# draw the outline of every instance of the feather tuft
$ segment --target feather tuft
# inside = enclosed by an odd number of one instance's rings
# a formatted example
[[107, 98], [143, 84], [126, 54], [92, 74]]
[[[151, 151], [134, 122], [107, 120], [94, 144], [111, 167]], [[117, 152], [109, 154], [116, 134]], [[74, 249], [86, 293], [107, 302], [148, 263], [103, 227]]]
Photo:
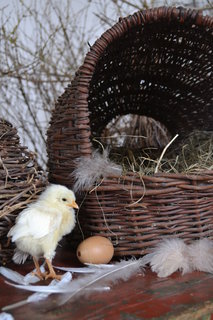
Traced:
[[109, 176], [120, 176], [122, 173], [122, 167], [116, 164], [109, 159], [109, 153], [107, 149], [105, 149], [102, 154], [98, 150], [94, 150], [90, 158], [86, 157], [81, 157], [75, 160], [76, 167], [72, 174], [74, 178], [75, 182], [73, 188], [74, 192], [79, 192], [83, 190], [92, 188], [96, 183], [100, 182], [101, 178], [105, 178]]
[[206, 272], [213, 273], [213, 241], [210, 240], [206, 238], [203, 239], [194, 241], [193, 243], [189, 245], [189, 252], [190, 260], [192, 267], [193, 270], [203, 271]]
[[14, 263], [19, 264], [23, 264], [25, 262], [29, 255], [27, 255], [29, 254], [22, 251], [17, 248], [14, 250], [14, 254], [12, 259]]
[[146, 255], [143, 259], [144, 263], [149, 263], [153, 272], [156, 272], [159, 277], [166, 277], [179, 270], [184, 274], [191, 271], [191, 268], [189, 258], [188, 249], [186, 245], [183, 240], [179, 239], [167, 239], [162, 241], [154, 248], [153, 248], [151, 253]]

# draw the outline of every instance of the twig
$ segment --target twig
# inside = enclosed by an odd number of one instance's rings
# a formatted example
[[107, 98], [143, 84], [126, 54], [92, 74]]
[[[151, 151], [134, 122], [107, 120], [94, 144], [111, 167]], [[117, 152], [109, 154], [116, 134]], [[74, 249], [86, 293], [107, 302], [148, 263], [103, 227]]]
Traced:
[[157, 163], [154, 173], [157, 173], [162, 159], [165, 153], [168, 148], [174, 141], [179, 135], [177, 133], [172, 140], [165, 146]]

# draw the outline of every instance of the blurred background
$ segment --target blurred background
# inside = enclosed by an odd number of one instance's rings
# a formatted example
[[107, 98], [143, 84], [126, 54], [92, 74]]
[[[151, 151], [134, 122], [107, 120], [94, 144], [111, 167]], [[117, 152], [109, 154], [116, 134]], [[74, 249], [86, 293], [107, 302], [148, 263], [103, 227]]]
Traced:
[[204, 14], [213, 15], [213, 0], [178, 1], [114, 0], [46, 0], [40, 1], [34, 0], [0, 0], [0, 85], [1, 89], [0, 100], [0, 117], [10, 121], [18, 130], [22, 144], [26, 145], [31, 150], [37, 153], [39, 164], [45, 169], [47, 159], [45, 142], [47, 129], [52, 110], [57, 99], [64, 91], [65, 87], [70, 83], [76, 71], [82, 63], [86, 53], [94, 42], [103, 32], [116, 23], [119, 17], [124, 17], [141, 9], [166, 5], [174, 5], [201, 9]]

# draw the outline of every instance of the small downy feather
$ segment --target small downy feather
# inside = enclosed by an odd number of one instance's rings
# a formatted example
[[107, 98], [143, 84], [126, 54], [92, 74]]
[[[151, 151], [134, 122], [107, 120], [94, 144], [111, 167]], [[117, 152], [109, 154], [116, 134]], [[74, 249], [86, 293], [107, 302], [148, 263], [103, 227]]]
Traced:
[[166, 277], [179, 270], [184, 274], [191, 271], [191, 268], [189, 258], [188, 249], [186, 245], [183, 240], [179, 239], [165, 239], [160, 242], [155, 248], [153, 248], [151, 253], [146, 255], [143, 259], [143, 263], [149, 263], [151, 267], [152, 271], [157, 273], [158, 277]]
[[198, 240], [197, 240], [188, 246], [189, 253], [191, 265], [193, 270], [203, 271], [206, 272], [213, 273], [213, 241], [210, 240], [206, 238]]
[[22, 251], [17, 248], [14, 250], [14, 254], [12, 259], [14, 263], [18, 264], [22, 264], [25, 263], [25, 262], [29, 255], [27, 255], [29, 254]]
[[105, 149], [102, 154], [98, 150], [94, 150], [90, 158], [86, 157], [81, 157], [75, 160], [76, 167], [72, 174], [75, 180], [74, 186], [73, 188], [75, 192], [77, 192], [94, 187], [95, 183], [100, 182], [101, 178], [105, 178], [109, 176], [120, 176], [122, 172], [122, 168], [118, 165], [113, 162], [109, 159], [109, 153], [107, 149]]

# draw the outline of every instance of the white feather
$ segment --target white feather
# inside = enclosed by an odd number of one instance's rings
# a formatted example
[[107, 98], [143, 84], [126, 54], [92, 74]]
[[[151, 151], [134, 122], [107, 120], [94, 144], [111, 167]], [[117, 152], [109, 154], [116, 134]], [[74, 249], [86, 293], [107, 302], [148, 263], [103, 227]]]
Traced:
[[64, 304], [71, 299], [78, 297], [81, 295], [89, 294], [93, 291], [90, 290], [96, 285], [109, 285], [114, 284], [120, 281], [127, 281], [132, 275], [138, 273], [136, 272], [142, 271], [143, 273], [143, 268], [144, 264], [142, 259], [135, 260], [134, 258], [129, 260], [125, 261], [124, 260], [115, 264], [111, 269], [107, 267], [102, 269], [97, 269], [97, 273], [80, 278], [75, 280], [71, 283], [71, 287], [73, 292], [63, 295], [59, 296], [59, 306]]
[[[27, 285], [31, 283], [35, 283], [39, 281], [41, 280], [36, 276], [32, 274], [35, 270], [35, 269], [31, 272], [24, 276], [20, 274], [17, 272], [5, 267], [0, 267], [0, 274], [2, 274], [5, 278], [9, 279], [9, 280], [19, 284]], [[45, 271], [44, 266], [43, 264], [40, 268], [42, 273], [43, 272]]]
[[143, 263], [149, 263], [153, 272], [156, 272], [159, 277], [166, 277], [179, 270], [184, 274], [191, 271], [188, 249], [186, 245], [183, 240], [179, 239], [165, 239], [160, 242], [154, 249], [153, 247], [152, 253], [146, 255], [143, 259]]
[[95, 269], [91, 269], [86, 267], [81, 268], [65, 267], [54, 266], [54, 268], [60, 270], [68, 272], [79, 273], [93, 273], [97, 271]]
[[111, 161], [108, 156], [108, 151], [106, 148], [101, 155], [96, 149], [92, 154], [90, 158], [86, 157], [81, 157], [75, 160], [76, 167], [72, 174], [74, 178], [75, 182], [73, 188], [75, 192], [80, 191], [87, 189], [88, 190], [101, 180], [101, 178], [106, 178], [109, 176], [120, 176], [122, 173], [122, 168], [118, 165]]
[[[10, 305], [6, 306], [2, 308], [3, 311], [7, 311], [22, 306], [31, 302], [37, 302], [43, 300], [49, 296], [51, 292], [37, 292], [31, 295], [26, 299]], [[53, 279], [48, 286], [43, 286], [46, 287], [61, 287], [63, 286], [72, 280], [72, 275], [70, 272], [66, 272], [62, 277], [60, 281]], [[14, 286], [23, 288], [27, 288], [30, 286], [22, 285], [12, 285]], [[36, 286], [34, 287], [33, 285], [34, 289]]]
[[[96, 269], [96, 273], [88, 275], [83, 276], [70, 282], [56, 286], [51, 284], [49, 286], [27, 285], [18, 285], [8, 282], [7, 283], [17, 288], [23, 289], [43, 294], [41, 297], [45, 297], [45, 294], [60, 293], [59, 298], [58, 304], [61, 305], [65, 303], [72, 298], [77, 298], [80, 294], [85, 296], [95, 291], [104, 291], [109, 290], [111, 285], [119, 281], [125, 281], [138, 272], [144, 270], [142, 269], [143, 265], [142, 259], [137, 260], [133, 259], [129, 260], [117, 263], [111, 267], [104, 267], [100, 268], [94, 267]], [[9, 306], [3, 307], [4, 311], [12, 309], [29, 302], [34, 298], [28, 298], [28, 299]], [[38, 294], [38, 299], [40, 296]]]
[[29, 255], [27, 255], [29, 254], [22, 251], [17, 248], [14, 250], [14, 254], [12, 259], [14, 263], [19, 264], [23, 264], [25, 262]]
[[[33, 292], [39, 293], [43, 294], [40, 296], [44, 297], [47, 296], [51, 294], [65, 293], [72, 292], [72, 293], [76, 290], [70, 286], [64, 285], [64, 284], [61, 286], [57, 286], [49, 284], [48, 286], [28, 285], [14, 284], [7, 281], [4, 281], [8, 284], [16, 288], [22, 289]], [[102, 291], [109, 290], [109, 287], [104, 286], [102, 287], [95, 287], [89, 289], [92, 291]], [[86, 291], [89, 288], [85, 288]]]
[[111, 268], [115, 266], [112, 264], [99, 264], [85, 263], [85, 265], [94, 270], [98, 268], [98, 269], [102, 268], [100, 269], [107, 268]]
[[[55, 279], [50, 282], [49, 286], [62, 287], [66, 284], [70, 282], [72, 279], [72, 274], [70, 272], [66, 272], [62, 277], [60, 281], [56, 280]], [[49, 293], [39, 293], [37, 292], [32, 295], [28, 297], [27, 301], [30, 302], [36, 302], [44, 299], [48, 297], [49, 295]]]
[[213, 241], [210, 240], [206, 238], [203, 239], [194, 241], [190, 246], [189, 244], [189, 254], [192, 267], [193, 270], [203, 271], [206, 272], [213, 273]]
[[3, 312], [1, 313], [0, 314], [0, 320], [14, 320], [14, 317], [10, 314]]
[[[12, 270], [4, 267], [0, 267], [0, 274], [7, 278], [8, 279], [16, 283], [18, 283], [23, 284], [24, 282], [24, 276], [15, 271]], [[38, 277], [37, 278], [36, 276], [37, 280], [39, 280]]]
[[54, 266], [54, 268], [64, 271], [67, 271], [75, 273], [93, 273], [97, 272], [97, 269], [105, 269], [114, 267], [114, 265], [112, 264], [96, 264], [86, 263], [84, 264], [88, 267], [77, 268], [69, 267], [64, 267]]

